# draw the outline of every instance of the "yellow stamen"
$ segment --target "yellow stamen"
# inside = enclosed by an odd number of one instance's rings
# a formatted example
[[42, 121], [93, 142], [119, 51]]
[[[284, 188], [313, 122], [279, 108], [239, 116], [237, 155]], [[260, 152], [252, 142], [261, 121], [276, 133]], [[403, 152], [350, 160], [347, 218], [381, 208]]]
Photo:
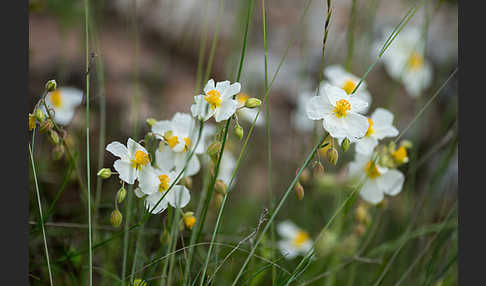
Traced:
[[373, 128], [374, 123], [372, 119], [370, 118], [369, 119], [368, 117], [369, 127], [365, 135], [367, 137], [371, 136], [374, 132], [375, 134], [375, 132]]
[[184, 139], [185, 142], [184, 151], [185, 152], [190, 148], [191, 144], [192, 143], [190, 138], [186, 137]]
[[347, 79], [343, 85], [342, 87], [346, 92], [348, 95], [351, 94], [356, 87], [356, 85], [354, 81], [350, 79]]
[[406, 148], [402, 146], [395, 151], [392, 155], [395, 160], [396, 161], [400, 164], [408, 162], [408, 158]]
[[338, 118], [345, 117], [347, 112], [347, 111], [351, 109], [351, 105], [350, 104], [347, 100], [343, 99], [339, 99], [341, 100], [337, 101], [336, 106], [333, 111], [336, 115]]
[[299, 230], [295, 236], [292, 241], [292, 243], [295, 247], [300, 248], [304, 243], [308, 241], [309, 237], [309, 236], [306, 231]]
[[236, 98], [241, 105], [245, 105], [246, 102], [249, 97], [248, 94], [244, 93], [239, 93], [241, 94], [238, 94]]
[[62, 99], [61, 92], [58, 90], [54, 90], [56, 91], [51, 92], [50, 96], [50, 100], [54, 106], [54, 107], [58, 108], [62, 106]]
[[137, 150], [135, 153], [135, 159], [131, 160], [132, 164], [131, 166], [136, 169], [140, 170], [143, 167], [141, 166], [147, 165], [150, 161], [148, 154], [140, 150]]
[[33, 114], [29, 114], [29, 118], [28, 125], [29, 131], [31, 131], [35, 128], [36, 124], [35, 117]]
[[164, 174], [158, 176], [160, 183], [159, 188], [159, 192], [162, 193], [168, 190], [169, 188], [170, 179], [168, 175]]
[[410, 57], [408, 63], [409, 66], [411, 70], [417, 70], [423, 67], [424, 63], [424, 58], [418, 53], [414, 51]]
[[370, 179], [374, 179], [380, 176], [381, 175], [376, 165], [373, 161], [370, 161], [366, 164], [365, 168], [365, 172]]
[[168, 145], [172, 148], [174, 148], [179, 142], [178, 137], [174, 135], [171, 134], [173, 134], [172, 131], [168, 131], [164, 134], [164, 138]]
[[214, 89], [212, 90], [210, 90], [205, 97], [205, 99], [211, 107], [211, 109], [214, 109], [220, 107], [222, 101], [220, 92]]

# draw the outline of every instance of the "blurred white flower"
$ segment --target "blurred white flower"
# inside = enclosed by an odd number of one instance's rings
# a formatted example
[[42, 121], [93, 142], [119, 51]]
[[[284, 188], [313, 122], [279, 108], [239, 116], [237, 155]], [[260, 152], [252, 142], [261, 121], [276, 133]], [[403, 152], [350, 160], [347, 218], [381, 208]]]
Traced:
[[327, 84], [324, 84], [320, 91], [321, 95], [312, 97], [307, 103], [306, 112], [309, 119], [316, 120], [323, 119], [323, 128], [333, 137], [338, 138], [342, 138], [346, 137], [351, 139], [357, 139], [363, 137], [366, 133], [369, 126], [368, 119], [364, 116], [360, 114], [366, 109], [368, 105], [365, 101], [361, 100], [354, 95], [349, 95], [341, 88]]
[[306, 106], [308, 102], [312, 97], [315, 93], [310, 92], [306, 91], [300, 93], [297, 98], [296, 110], [292, 114], [292, 123], [295, 129], [301, 131], [312, 131], [314, 127], [314, 121], [309, 119], [306, 112]]
[[405, 177], [399, 170], [385, 168], [374, 162], [369, 155], [364, 155], [357, 152], [355, 159], [351, 164], [350, 162], [349, 171], [350, 175], [357, 177], [361, 180], [365, 180], [360, 191], [360, 196], [366, 201], [372, 204], [376, 204], [382, 201], [385, 194], [393, 196], [401, 192]]
[[398, 130], [392, 125], [393, 121], [393, 114], [389, 111], [383, 108], [377, 108], [373, 113], [369, 119], [368, 117], [369, 125], [367, 132], [364, 137], [358, 140], [356, 144], [356, 151], [365, 155], [370, 155], [378, 144], [378, 140], [382, 140], [386, 137], [394, 137], [399, 134]]
[[106, 150], [110, 152], [114, 155], [120, 158], [114, 162], [114, 168], [119, 174], [119, 178], [129, 184], [133, 184], [138, 177], [139, 176], [139, 172], [148, 166], [150, 166], [150, 158], [146, 149], [138, 143], [130, 138], [129, 138], [126, 146], [119, 142], [115, 141], [107, 145]]
[[[360, 81], [360, 78], [346, 71], [342, 66], [338, 65], [333, 65], [328, 67], [324, 70], [324, 74], [327, 78], [330, 84], [342, 88], [348, 95], [351, 94], [358, 85]], [[371, 101], [372, 99], [370, 93], [368, 92], [366, 82], [362, 81], [355, 93], [356, 98], [360, 99], [368, 103], [368, 107], [371, 105]], [[367, 109], [366, 107], [362, 113], [366, 113], [368, 108]], [[325, 81], [321, 84], [321, 88], [326, 83]]]
[[[425, 42], [422, 36], [420, 29], [412, 26], [407, 28], [400, 32], [382, 56], [385, 68], [391, 77], [402, 82], [407, 92], [412, 96], [416, 97], [431, 84], [433, 72], [431, 64], [425, 58], [424, 49], [425, 51]], [[386, 39], [382, 39], [380, 44], [374, 46], [382, 45]], [[385, 35], [388, 36], [390, 32]]]
[[[255, 108], [248, 108], [244, 107], [245, 103], [248, 98], [251, 98], [245, 93], [239, 93], [236, 98], [236, 99], [238, 103], [237, 109], [237, 113], [238, 117], [243, 119], [251, 123], [252, 123], [258, 113], [259, 107]], [[265, 123], [264, 118], [263, 112], [260, 112], [255, 124], [257, 126], [261, 126]]]
[[191, 107], [192, 115], [200, 120], [206, 121], [214, 115], [216, 122], [220, 122], [229, 119], [236, 111], [238, 104], [238, 102], [232, 97], [239, 93], [241, 88], [240, 83], [237, 82], [232, 84], [228, 81], [219, 82], [215, 84], [213, 79], [210, 79], [204, 89], [205, 95], [198, 95], [194, 97], [195, 102]]
[[225, 150], [221, 159], [220, 167], [217, 179], [219, 179], [223, 181], [228, 187], [229, 185], [233, 171], [236, 166], [236, 160], [234, 156], [229, 150]]
[[[68, 125], [74, 116], [76, 107], [82, 103], [83, 97], [83, 92], [79, 89], [68, 87], [62, 87], [64, 88], [59, 88], [54, 91], [48, 93], [45, 98], [46, 104], [51, 111], [51, 115], [53, 115], [53, 118], [56, 123], [62, 125]], [[47, 116], [45, 108], [42, 104], [41, 108]]]
[[295, 258], [298, 254], [304, 254], [309, 251], [312, 247], [312, 241], [308, 233], [304, 231], [299, 228], [293, 223], [287, 220], [282, 222], [277, 225], [277, 232], [283, 239], [280, 241], [278, 243], [280, 250], [286, 259], [291, 259]]

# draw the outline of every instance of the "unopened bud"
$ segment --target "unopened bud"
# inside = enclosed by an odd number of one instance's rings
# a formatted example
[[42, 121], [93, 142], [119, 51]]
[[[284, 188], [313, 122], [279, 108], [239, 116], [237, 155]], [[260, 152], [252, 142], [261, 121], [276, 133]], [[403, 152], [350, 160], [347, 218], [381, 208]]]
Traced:
[[112, 173], [111, 170], [112, 169], [106, 168], [102, 168], [102, 170], [101, 168], [97, 174], [97, 176], [101, 177], [102, 179], [106, 179], [110, 177]]
[[53, 124], [51, 120], [47, 120], [43, 121], [40, 125], [39, 130], [40, 133], [45, 133], [50, 130], [52, 129], [53, 125]]
[[196, 223], [196, 219], [193, 212], [185, 212], [183, 216], [184, 225], [185, 225], [187, 229], [191, 230], [195, 223]]
[[57, 84], [55, 80], [50, 80], [46, 83], [45, 88], [46, 92], [51, 92], [56, 90], [57, 88]]
[[36, 120], [34, 115], [29, 113], [28, 118], [28, 127], [29, 131], [31, 131], [35, 128], [36, 124]]
[[58, 145], [60, 141], [59, 136], [57, 132], [53, 130], [52, 129], [49, 133], [49, 141], [54, 145]]
[[332, 147], [327, 151], [327, 155], [329, 163], [336, 165], [338, 160], [339, 155], [337, 150], [335, 149], [337, 148]]
[[237, 123], [234, 129], [234, 133], [239, 140], [242, 140], [244, 133], [244, 131], [242, 127]]
[[35, 118], [36, 118], [38, 122], [43, 122], [45, 118], [45, 114], [41, 109], [37, 108], [36, 109], [34, 112]]
[[256, 98], [250, 98], [248, 99], [247, 99], [245, 103], [245, 107], [250, 108], [254, 108], [260, 106], [262, 104], [261, 100], [260, 100]]
[[362, 204], [358, 205], [358, 206], [355, 211], [355, 216], [356, 220], [360, 223], [367, 223], [369, 219], [368, 214], [366, 207]]
[[134, 279], [133, 284], [133, 286], [147, 286], [147, 282], [145, 280], [138, 278], [136, 279]]
[[151, 127], [157, 122], [154, 118], [148, 118], [147, 120], [146, 118], [146, 123]]
[[347, 138], [346, 138], [342, 141], [341, 146], [343, 151], [345, 152], [349, 149], [350, 145], [350, 140]]
[[297, 183], [294, 188], [295, 192], [296, 195], [299, 200], [302, 200], [304, 197], [304, 189], [302, 185], [298, 182]]
[[324, 168], [321, 162], [320, 161], [316, 161], [313, 167], [313, 175], [316, 176], [316, 177], [321, 175], [324, 174]]
[[207, 152], [210, 157], [214, 157], [218, 155], [221, 148], [221, 142], [219, 141], [215, 141], [208, 147]]
[[110, 222], [112, 226], [117, 228], [118, 227], [121, 225], [123, 217], [122, 216], [121, 212], [118, 210], [116, 209], [112, 211], [110, 219]]
[[185, 177], [181, 180], [183, 184], [186, 188], [191, 189], [192, 187], [192, 178], [187, 176], [188, 177]]
[[124, 200], [126, 196], [127, 192], [125, 188], [123, 187], [122, 187], [118, 190], [117, 195], [117, 201], [118, 203], [122, 203]]
[[215, 191], [218, 193], [223, 195], [226, 194], [227, 187], [223, 180], [218, 179], [215, 183]]
[[413, 147], [413, 143], [411, 141], [407, 140], [403, 140], [402, 142], [401, 140], [400, 146], [405, 148], [408, 149], [412, 148]]
[[63, 145], [61, 144], [57, 145], [52, 149], [52, 156], [53, 160], [57, 160], [61, 159], [64, 154], [64, 150], [65, 150]]
[[[310, 171], [306, 168], [304, 168], [301, 173], [299, 177], [299, 181], [304, 184], [307, 184], [309, 182], [310, 178]], [[298, 168], [297, 172], [297, 174], [299, 170]]]
[[223, 195], [219, 193], [216, 193], [214, 197], [214, 201], [216, 208], [218, 208], [219, 209], [222, 203], [223, 199]]

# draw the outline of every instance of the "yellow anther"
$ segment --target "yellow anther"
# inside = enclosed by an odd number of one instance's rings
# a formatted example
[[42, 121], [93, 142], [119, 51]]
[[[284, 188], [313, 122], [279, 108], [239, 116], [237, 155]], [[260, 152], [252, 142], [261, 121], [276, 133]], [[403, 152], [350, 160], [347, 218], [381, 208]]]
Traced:
[[403, 146], [402, 146], [397, 149], [397, 150], [392, 153], [392, 155], [395, 161], [400, 164], [408, 162], [408, 158], [406, 148]]
[[29, 114], [28, 126], [29, 130], [30, 131], [31, 131], [35, 128], [36, 124], [36, 120], [34, 115], [33, 114]]
[[62, 99], [61, 92], [58, 90], [54, 90], [56, 91], [51, 92], [50, 96], [50, 100], [54, 106], [58, 108], [62, 106]]
[[348, 95], [352, 93], [356, 87], [356, 85], [354, 81], [350, 79], [346, 80], [342, 87], [346, 92]]
[[376, 165], [373, 161], [370, 161], [366, 164], [365, 168], [365, 172], [370, 179], [374, 179], [380, 176], [381, 175]]
[[183, 220], [185, 225], [189, 230], [193, 228], [194, 224], [196, 223], [196, 219], [193, 214], [193, 212], [188, 212], [184, 214]]
[[410, 69], [415, 70], [422, 68], [424, 64], [424, 58], [418, 53], [414, 51], [410, 57], [408, 63]]
[[214, 89], [212, 90], [210, 90], [205, 97], [205, 99], [211, 107], [211, 109], [214, 109], [220, 107], [222, 101], [220, 92]]
[[368, 118], [369, 126], [367, 131], [365, 135], [367, 137], [368, 137], [374, 133], [375, 133], [375, 132], [373, 128], [374, 123], [372, 119], [370, 118]]
[[174, 135], [173, 135], [172, 131], [168, 131], [164, 134], [164, 138], [168, 145], [172, 148], [174, 148], [179, 142], [178, 137]]
[[351, 107], [350, 103], [347, 100], [343, 99], [339, 99], [341, 100], [337, 101], [336, 106], [333, 111], [336, 115], [337, 118], [345, 117], [347, 113], [351, 108]]
[[293, 239], [292, 242], [293, 245], [298, 248], [302, 246], [303, 244], [309, 240], [309, 236], [307, 232], [300, 230], [299, 230]]
[[163, 193], [164, 192], [168, 190], [170, 185], [170, 179], [168, 175], [164, 174], [158, 176], [160, 183], [159, 188], [159, 192]]
[[147, 165], [150, 161], [148, 154], [140, 150], [137, 150], [135, 153], [135, 157], [132, 161], [131, 159], [132, 164], [131, 166], [136, 169], [140, 170], [142, 167], [143, 166]]
[[236, 98], [241, 105], [244, 105], [247, 100], [249, 97], [249, 95], [245, 93], [239, 93]]
[[192, 143], [190, 138], [186, 137], [184, 139], [185, 142], [184, 151], [185, 152], [190, 148], [191, 144]]

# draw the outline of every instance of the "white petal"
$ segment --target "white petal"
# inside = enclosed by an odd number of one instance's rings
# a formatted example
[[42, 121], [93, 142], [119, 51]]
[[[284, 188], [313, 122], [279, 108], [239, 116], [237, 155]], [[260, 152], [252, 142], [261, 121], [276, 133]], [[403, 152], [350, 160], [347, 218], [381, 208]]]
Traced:
[[392, 125], [394, 116], [393, 115], [391, 112], [383, 108], [377, 108], [373, 113], [371, 116], [371, 119], [376, 123], [374, 124], [387, 125]]
[[215, 111], [215, 110], [210, 108], [210, 107], [207, 103], [204, 98], [204, 95], [199, 95], [194, 97], [195, 104], [191, 105], [191, 109], [192, 115], [200, 120], [207, 121], [210, 117], [214, 115]]
[[167, 120], [161, 120], [163, 121], [158, 121], [152, 126], [151, 130], [154, 134], [155, 132], [156, 137], [160, 139], [163, 139], [164, 134], [168, 131], [171, 130], [171, 121]]
[[351, 108], [350, 112], [359, 113], [361, 113], [368, 108], [368, 103], [365, 101], [364, 101], [357, 97], [357, 95], [352, 95], [348, 97], [348, 100], [351, 106]]
[[229, 119], [235, 112], [237, 108], [238, 103], [236, 100], [230, 99], [223, 99], [223, 100], [220, 107], [219, 108], [218, 107], [216, 112], [215, 117], [216, 122], [220, 122]]
[[326, 96], [315, 96], [311, 98], [310, 98], [306, 105], [306, 113], [308, 118], [312, 120], [319, 120], [332, 113], [333, 107]]
[[215, 84], [213, 79], [210, 79], [207, 83], [205, 87], [204, 88], [204, 93], [206, 94], [211, 90], [215, 89]]
[[148, 154], [147, 150], [141, 145], [137, 142], [130, 138], [128, 138], [127, 142], [127, 146], [128, 152], [130, 155], [130, 157], [133, 157], [136, 152], [137, 151], [141, 151], [147, 154]]
[[280, 236], [287, 239], [293, 239], [298, 231], [299, 231], [299, 229], [295, 224], [288, 220], [282, 222], [277, 225], [277, 231]]
[[226, 80], [227, 81], [217, 82], [215, 88], [222, 96], [225, 92], [225, 88], [226, 90], [230, 85], [230, 81]]
[[227, 87], [222, 95], [223, 98], [231, 98], [235, 95], [239, 93], [241, 89], [241, 84], [237, 82], [234, 83]]
[[376, 133], [372, 134], [373, 137], [380, 140], [386, 137], [394, 137], [398, 135], [399, 133], [399, 131], [394, 127], [390, 125], [388, 126], [374, 126], [373, 128], [375, 132]]
[[329, 102], [332, 106], [336, 106], [336, 102], [342, 99], [344, 99], [349, 101], [350, 97], [347, 94], [342, 88], [328, 84], [324, 84], [321, 90], [324, 96], [328, 97]]
[[129, 159], [129, 155], [127, 147], [121, 143], [116, 141], [114, 141], [107, 145], [106, 150], [110, 152], [114, 155], [124, 160], [128, 161]]
[[157, 192], [160, 184], [160, 181], [153, 167], [149, 166], [148, 166], [139, 171], [139, 177], [138, 175], [139, 185], [140, 187], [142, 192], [146, 194], [151, 194]]
[[158, 168], [163, 171], [167, 172], [171, 171], [174, 167], [174, 162], [176, 154], [174, 151], [172, 151], [170, 147], [165, 145], [163, 145], [157, 149], [155, 153], [156, 163]]
[[129, 184], [133, 184], [137, 178], [138, 177], [138, 173], [136, 169], [132, 167], [130, 162], [119, 159], [114, 162], [114, 168], [119, 174], [119, 178]]
[[343, 119], [344, 118], [338, 118], [333, 114], [327, 114], [323, 119], [323, 126], [326, 131], [333, 137], [337, 138], [344, 137], [351, 137], [346, 130], [347, 127]]
[[286, 259], [290, 260], [294, 258], [298, 255], [298, 251], [293, 245], [291, 241], [285, 241], [287, 240], [283, 241], [280, 241], [278, 242], [279, 248], [282, 254]]
[[76, 88], [68, 87], [64, 87], [59, 89], [60, 90], [63, 102], [64, 103], [62, 104], [71, 109], [73, 109], [81, 104], [83, 99], [83, 91], [80, 90]]
[[74, 116], [75, 112], [75, 110], [70, 108], [54, 108], [53, 113], [51, 113], [55, 122], [60, 125], [65, 125], [69, 124]]
[[176, 134], [184, 137], [188, 137], [195, 124], [194, 119], [189, 115], [190, 114], [177, 112], [173, 117], [171, 121], [173, 130]]
[[[198, 159], [196, 154], [193, 154], [187, 166], [183, 175], [186, 176], [192, 176], [196, 174], [200, 169], [200, 164], [199, 159]], [[184, 167], [186, 163], [186, 156], [189, 154], [183, 153], [178, 153], [175, 157], [175, 165], [177, 172], [181, 172]]]
[[366, 117], [356, 113], [349, 112], [346, 116], [342, 118], [345, 124], [347, 133], [349, 137], [359, 138], [363, 137], [366, 133], [369, 127], [369, 123], [367, 118]]
[[393, 196], [399, 193], [402, 189], [404, 181], [404, 176], [400, 171], [394, 170], [390, 170], [384, 174], [377, 179], [379, 185], [384, 192], [385, 193]]
[[153, 214], [157, 214], [162, 212], [167, 208], [168, 204], [168, 203], [165, 196], [160, 202], [161, 197], [162, 199], [162, 195], [159, 191], [148, 196], [145, 200], [145, 206], [147, 210]]
[[175, 207], [179, 206], [179, 208], [183, 208], [184, 207], [189, 203], [190, 199], [190, 195], [189, 191], [186, 187], [178, 185], [176, 185], [167, 193], [166, 198], [168, 202], [171, 206]]
[[143, 198], [145, 195], [142, 191], [140, 187], [138, 187], [134, 189], [134, 194], [135, 194], [137, 198]]
[[382, 201], [382, 200], [384, 196], [383, 192], [379, 187], [376, 181], [378, 181], [376, 179], [372, 180], [373, 179], [368, 179], [361, 188], [360, 195], [364, 200], [372, 204], [376, 204]]
[[378, 141], [376, 139], [369, 137], [364, 137], [356, 142], [356, 152], [367, 155], [369, 155], [373, 152], [374, 148], [378, 145]]

